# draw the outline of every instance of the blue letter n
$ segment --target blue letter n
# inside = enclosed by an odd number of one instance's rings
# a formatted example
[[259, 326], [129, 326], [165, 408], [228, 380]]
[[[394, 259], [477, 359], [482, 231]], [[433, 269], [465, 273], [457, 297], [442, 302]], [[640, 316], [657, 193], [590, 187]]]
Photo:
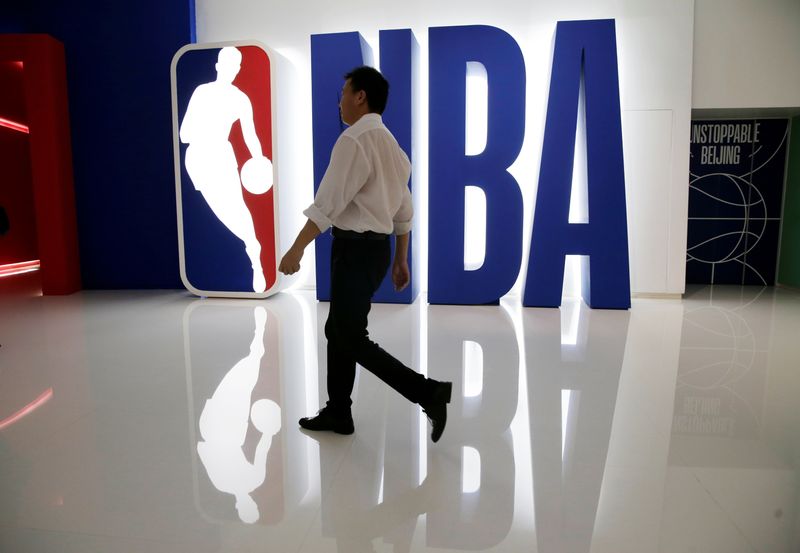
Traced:
[[[332, 149], [344, 127], [339, 117], [338, 101], [345, 74], [356, 67], [373, 64], [371, 49], [358, 32], [311, 35], [312, 104], [314, 189], [316, 193], [329, 162]], [[380, 31], [380, 64], [382, 73], [390, 83], [390, 93], [383, 120], [412, 162], [413, 90], [418, 54], [417, 41], [410, 29]], [[394, 292], [390, 276], [385, 277], [373, 298], [374, 303], [413, 303], [418, 293], [420, 276], [416, 275], [418, 250], [413, 230], [409, 248], [411, 284], [401, 292]], [[330, 301], [330, 246], [332, 238], [330, 233], [325, 233], [316, 239], [316, 280], [318, 301]], [[416, 219], [419, 212], [415, 204]]]

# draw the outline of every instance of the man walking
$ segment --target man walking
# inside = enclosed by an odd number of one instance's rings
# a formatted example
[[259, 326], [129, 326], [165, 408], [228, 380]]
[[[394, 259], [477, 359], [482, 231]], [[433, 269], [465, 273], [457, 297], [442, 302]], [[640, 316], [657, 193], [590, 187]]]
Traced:
[[355, 431], [351, 414], [351, 396], [357, 363], [373, 373], [409, 400], [422, 406], [432, 425], [431, 441], [439, 441], [445, 426], [453, 383], [428, 379], [404, 365], [369, 339], [367, 327], [372, 298], [389, 268], [391, 253], [389, 235], [396, 234], [395, 255], [390, 276], [398, 292], [409, 285], [410, 273], [407, 261], [409, 235], [413, 211], [408, 183], [411, 163], [382, 121], [390, 84], [375, 68], [362, 66], [346, 74], [340, 102], [341, 119], [349, 126], [339, 137], [333, 148], [329, 165], [312, 204], [304, 213], [309, 219], [279, 264], [279, 271], [288, 275], [298, 272], [305, 247], [321, 233], [332, 227], [333, 240], [331, 256], [331, 297], [329, 314], [326, 324], [328, 374], [327, 379], [328, 403], [316, 416], [299, 419], [300, 426], [309, 430], [324, 430], [350, 435]]

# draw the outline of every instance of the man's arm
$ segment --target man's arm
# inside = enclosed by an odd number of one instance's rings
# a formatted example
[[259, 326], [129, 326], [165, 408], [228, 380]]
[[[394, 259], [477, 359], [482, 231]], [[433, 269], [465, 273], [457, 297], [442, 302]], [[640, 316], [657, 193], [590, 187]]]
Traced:
[[299, 233], [294, 243], [284, 256], [279, 265], [279, 271], [284, 274], [289, 275], [296, 273], [300, 270], [300, 262], [303, 256], [305, 248], [318, 236], [321, 234], [320, 230], [312, 220], [308, 219], [306, 223]]
[[371, 167], [361, 146], [352, 138], [346, 135], [341, 135], [333, 147], [329, 164], [317, 190], [312, 205], [302, 212], [317, 225], [321, 232], [332, 226], [334, 221], [348, 206], [367, 180], [371, 171]]
[[409, 237], [410, 233], [396, 236], [395, 251], [395, 255], [392, 270], [392, 280], [394, 285], [395, 291], [399, 292], [406, 288], [410, 281], [410, 272], [407, 261]]
[[341, 135], [334, 146], [331, 156], [331, 160], [316, 193], [314, 203], [303, 212], [309, 219], [296, 238], [295, 242], [283, 258], [278, 270], [287, 275], [295, 274], [299, 269], [305, 247], [332, 224], [334, 219], [347, 207], [366, 181], [371, 170], [366, 156], [354, 139]]

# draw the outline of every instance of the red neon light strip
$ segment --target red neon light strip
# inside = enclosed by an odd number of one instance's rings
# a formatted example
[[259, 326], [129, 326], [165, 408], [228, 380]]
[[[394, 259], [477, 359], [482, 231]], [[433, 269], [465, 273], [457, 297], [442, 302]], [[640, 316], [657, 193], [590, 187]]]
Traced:
[[13, 424], [34, 411], [50, 400], [53, 396], [53, 389], [49, 388], [48, 390], [41, 394], [38, 398], [9, 417], [1, 421], [0, 422], [0, 431]]
[[25, 125], [16, 122], [0, 117], [0, 126], [8, 128], [17, 131], [29, 134], [29, 127]]
[[4, 265], [0, 265], [0, 278], [7, 277], [24, 273], [35, 271], [40, 268], [40, 261], [37, 260], [30, 261], [10, 264]]

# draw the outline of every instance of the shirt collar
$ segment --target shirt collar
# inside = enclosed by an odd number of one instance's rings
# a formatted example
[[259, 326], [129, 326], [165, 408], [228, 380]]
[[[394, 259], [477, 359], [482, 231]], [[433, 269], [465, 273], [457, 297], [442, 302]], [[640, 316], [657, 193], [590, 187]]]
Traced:
[[381, 114], [375, 113], [370, 112], [363, 115], [353, 126], [366, 124], [373, 123], [382, 123], [382, 118]]

